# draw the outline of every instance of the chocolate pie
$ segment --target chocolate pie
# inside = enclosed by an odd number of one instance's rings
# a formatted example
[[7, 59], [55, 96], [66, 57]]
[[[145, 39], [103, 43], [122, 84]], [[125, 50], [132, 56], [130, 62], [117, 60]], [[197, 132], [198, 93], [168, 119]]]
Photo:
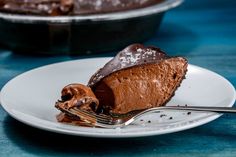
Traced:
[[60, 15], [76, 15], [93, 14], [104, 13], [122, 11], [136, 9], [145, 7], [153, 5], [161, 2], [164, 0], [1, 0], [0, 3], [0, 11], [13, 13], [24, 14], [47, 15], [55, 16]]
[[94, 112], [97, 114], [101, 113], [111, 115], [122, 115], [133, 111], [146, 109], [165, 105], [172, 97], [184, 78], [187, 71], [188, 61], [182, 57], [173, 57], [167, 56], [165, 52], [155, 47], [145, 47], [140, 44], [134, 44], [129, 46], [117, 54], [112, 60], [107, 63], [92, 76], [89, 81], [87, 86], [79, 84], [72, 84], [65, 87], [62, 91], [62, 99], [55, 104], [58, 109], [65, 107], [70, 108], [76, 107], [80, 109]]

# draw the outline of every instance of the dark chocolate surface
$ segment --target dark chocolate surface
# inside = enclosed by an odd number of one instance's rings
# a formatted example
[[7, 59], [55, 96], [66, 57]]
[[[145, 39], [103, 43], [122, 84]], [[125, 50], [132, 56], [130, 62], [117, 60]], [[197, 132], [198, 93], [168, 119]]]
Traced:
[[103, 13], [121, 11], [140, 8], [145, 7], [159, 3], [163, 1], [164, 0], [1, 0], [0, 3], [0, 11], [15, 13], [25, 14], [48, 15], [54, 16], [59, 15], [71, 15], [92, 14]]
[[88, 86], [92, 86], [91, 87], [101, 80], [103, 78], [111, 74], [112, 73], [117, 71], [123, 69], [138, 65], [155, 62], [156, 63], [161, 60], [168, 58], [168, 57], [161, 49], [153, 47], [144, 47], [144, 45], [140, 44], [132, 44], [123, 50], [118, 53], [113, 59], [106, 64], [105, 64], [103, 68], [99, 69], [91, 78], [88, 83]]

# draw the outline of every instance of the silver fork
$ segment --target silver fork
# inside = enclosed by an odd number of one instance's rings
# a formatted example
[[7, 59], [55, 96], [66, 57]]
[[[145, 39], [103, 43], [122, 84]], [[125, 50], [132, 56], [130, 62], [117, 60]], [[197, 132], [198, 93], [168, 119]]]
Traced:
[[152, 108], [140, 111], [136, 111], [135, 113], [125, 115], [125, 116], [118, 117], [101, 114], [97, 114], [75, 108], [68, 109], [63, 109], [63, 111], [69, 113], [69, 114], [79, 118], [90, 125], [105, 128], [111, 128], [109, 129], [116, 128], [121, 128], [126, 126], [132, 123], [144, 115], [150, 113], [154, 113], [159, 112], [165, 110], [173, 110], [198, 111], [214, 112], [219, 113], [236, 113], [236, 108], [230, 107], [211, 107], [193, 106], [162, 106], [164, 107], [160, 107]]

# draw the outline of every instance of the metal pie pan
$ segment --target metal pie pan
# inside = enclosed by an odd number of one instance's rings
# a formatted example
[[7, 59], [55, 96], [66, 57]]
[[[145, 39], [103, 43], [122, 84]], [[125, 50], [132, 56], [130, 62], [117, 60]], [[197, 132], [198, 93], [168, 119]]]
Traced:
[[126, 11], [102, 14], [67, 16], [57, 16], [53, 17], [47, 16], [23, 15], [4, 13], [0, 13], [0, 43], [15, 52], [34, 54], [64, 55], [67, 54], [75, 55], [82, 54], [90, 54], [99, 53], [116, 50], [124, 47], [131, 43], [142, 42], [152, 37], [157, 30], [162, 20], [164, 13], [170, 9], [175, 7], [181, 4], [183, 0], [165, 0], [164, 2], [148, 7]]

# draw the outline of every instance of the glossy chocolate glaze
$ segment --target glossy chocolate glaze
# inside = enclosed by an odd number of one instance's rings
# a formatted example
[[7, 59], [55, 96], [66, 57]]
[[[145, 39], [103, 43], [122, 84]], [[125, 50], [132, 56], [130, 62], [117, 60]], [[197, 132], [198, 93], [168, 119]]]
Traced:
[[164, 52], [159, 48], [154, 47], [150, 46], [148, 47], [144, 47], [144, 45], [140, 44], [132, 44], [121, 51], [111, 60], [106, 64], [105, 64], [103, 68], [99, 69], [90, 79], [88, 83], [88, 86], [92, 87], [103, 78], [107, 76], [116, 71], [131, 67], [149, 63], [157, 63], [161, 60], [168, 58], [168, 57], [165, 52]]
[[122, 11], [141, 8], [156, 4], [161, 2], [164, 0], [1, 0], [0, 3], [0, 11], [15, 13], [25, 14], [48, 15], [54, 16], [59, 15], [76, 15], [91, 14], [95, 14], [113, 12]]

